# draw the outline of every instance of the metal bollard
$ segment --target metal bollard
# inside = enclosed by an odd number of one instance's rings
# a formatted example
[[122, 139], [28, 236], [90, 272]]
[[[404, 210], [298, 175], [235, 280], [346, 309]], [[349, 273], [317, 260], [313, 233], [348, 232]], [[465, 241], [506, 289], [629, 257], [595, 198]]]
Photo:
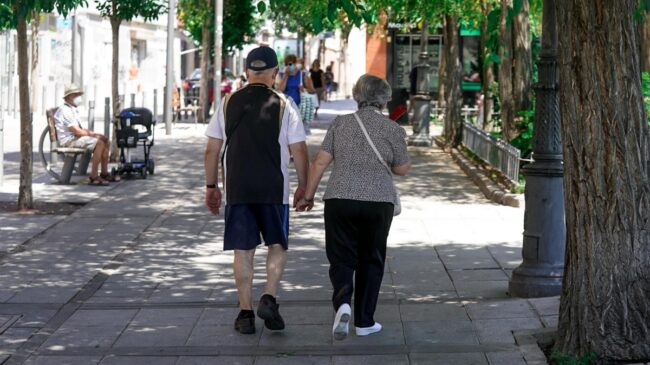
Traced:
[[131, 93], [131, 99], [130, 97], [131, 102], [130, 103], [130, 107], [133, 108], [135, 107], [135, 100], [136, 96], [135, 93]]
[[88, 104], [88, 129], [92, 131], [94, 131], [95, 118], [94, 116], [95, 102], [93, 101], [89, 101]]
[[110, 101], [110, 97], [106, 97], [105, 100], [104, 122], [104, 135], [108, 138], [110, 139], [110, 126], [111, 122]]
[[12, 118], [16, 118], [17, 96], [18, 93], [14, 88], [13, 93], [12, 111]]
[[45, 85], [43, 85], [42, 88], [42, 106], [41, 110], [42, 114], [45, 114], [48, 108], [47, 107], [46, 96], [46, 92], [47, 90]]
[[155, 121], [157, 117], [157, 96], [158, 94], [157, 89], [154, 89], [153, 92], [153, 115]]
[[141, 106], [141, 107], [146, 108], [147, 104], [146, 106], [146, 92], [144, 91], [142, 91], [142, 96], [141, 101], [142, 99]]

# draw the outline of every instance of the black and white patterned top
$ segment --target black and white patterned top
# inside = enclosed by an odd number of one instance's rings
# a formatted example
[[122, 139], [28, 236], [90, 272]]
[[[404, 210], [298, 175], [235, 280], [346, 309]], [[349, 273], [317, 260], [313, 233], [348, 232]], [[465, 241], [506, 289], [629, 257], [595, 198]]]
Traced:
[[[332, 123], [323, 141], [321, 148], [333, 156], [333, 168], [327, 187], [324, 199], [345, 199], [378, 202], [389, 202], [395, 204], [395, 193], [392, 178], [387, 170], [381, 163], [367, 141], [353, 114], [338, 116]], [[406, 143], [406, 133], [399, 125], [382, 114], [377, 108], [369, 106], [359, 109], [358, 114], [378, 150], [389, 166], [400, 166], [409, 162]]]

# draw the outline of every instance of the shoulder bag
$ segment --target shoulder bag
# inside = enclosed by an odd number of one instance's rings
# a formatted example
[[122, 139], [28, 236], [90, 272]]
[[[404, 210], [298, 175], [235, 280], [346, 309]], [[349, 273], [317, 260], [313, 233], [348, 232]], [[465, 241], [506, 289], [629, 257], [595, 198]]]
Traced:
[[[375, 145], [372, 141], [366, 129], [357, 113], [353, 113], [354, 116], [358, 123], [370, 146], [371, 147], [383, 166], [386, 168], [392, 181], [393, 175], [392, 171], [386, 162], [382, 157], [377, 149]], [[399, 193], [393, 181], [393, 183], [395, 194], [395, 202], [393, 216], [398, 216], [401, 212], [401, 201]]]

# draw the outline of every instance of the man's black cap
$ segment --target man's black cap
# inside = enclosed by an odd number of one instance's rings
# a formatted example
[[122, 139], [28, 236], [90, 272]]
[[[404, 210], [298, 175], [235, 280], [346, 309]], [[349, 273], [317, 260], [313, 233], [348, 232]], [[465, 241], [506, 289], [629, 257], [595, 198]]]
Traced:
[[265, 46], [261, 46], [250, 51], [246, 59], [247, 70], [248, 69], [256, 71], [261, 71], [277, 67], [278, 65], [277, 57], [276, 53], [272, 48]]

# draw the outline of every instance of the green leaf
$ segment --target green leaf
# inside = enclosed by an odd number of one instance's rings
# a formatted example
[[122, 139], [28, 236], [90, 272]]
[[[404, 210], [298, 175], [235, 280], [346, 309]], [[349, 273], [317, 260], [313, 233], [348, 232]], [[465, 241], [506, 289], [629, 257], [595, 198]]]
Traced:
[[522, 8], [523, 8], [523, 0], [513, 0], [513, 13], [516, 15], [520, 13]]
[[312, 23], [315, 33], [320, 33], [323, 29], [323, 24], [322, 20], [323, 20], [320, 16], [316, 15], [314, 15], [314, 16], [312, 19]]
[[488, 60], [493, 63], [495, 64], [499, 64], [501, 63], [501, 59], [499, 55], [496, 53], [490, 52], [488, 55]]
[[257, 10], [259, 14], [264, 14], [266, 11], [267, 7], [265, 2], [263, 1], [259, 1], [257, 5]]

